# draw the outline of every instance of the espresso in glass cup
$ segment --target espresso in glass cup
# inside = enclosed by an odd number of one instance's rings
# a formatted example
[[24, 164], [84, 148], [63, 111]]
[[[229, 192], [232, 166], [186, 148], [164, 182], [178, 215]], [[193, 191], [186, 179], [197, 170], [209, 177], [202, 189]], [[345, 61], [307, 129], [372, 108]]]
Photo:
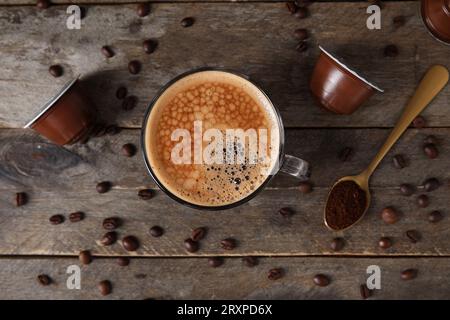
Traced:
[[278, 171], [283, 171], [296, 177], [301, 180], [308, 180], [310, 171], [308, 163], [298, 158], [284, 154], [284, 131], [281, 119], [278, 111], [265, 93], [245, 76], [226, 70], [210, 68], [201, 68], [180, 75], [166, 84], [151, 102], [143, 122], [141, 141], [145, 163], [151, 176], [160, 188], [172, 198], [185, 205], [200, 209], [218, 210], [231, 208], [246, 202], [262, 190]]

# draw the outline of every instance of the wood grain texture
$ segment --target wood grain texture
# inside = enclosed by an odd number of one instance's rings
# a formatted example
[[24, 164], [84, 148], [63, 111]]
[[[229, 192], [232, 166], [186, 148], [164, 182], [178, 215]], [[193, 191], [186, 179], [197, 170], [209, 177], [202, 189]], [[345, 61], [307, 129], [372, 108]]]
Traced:
[[[69, 290], [66, 286], [67, 276], [66, 271], [68, 266], [79, 264], [78, 260], [73, 258], [47, 259], [20, 259], [7, 258], [0, 260], [0, 299], [7, 299], [163, 299], [260, 299], [267, 300], [290, 299], [360, 299], [359, 286], [367, 280], [366, 268], [371, 265], [378, 265], [381, 270], [381, 290], [376, 290], [370, 299], [448, 299], [450, 292], [449, 277], [450, 258], [402, 258], [398, 259], [382, 258], [367, 259], [351, 258], [269, 258], [259, 259], [259, 265], [251, 268], [242, 265], [241, 260], [236, 258], [226, 259], [224, 265], [218, 268], [212, 268], [208, 266], [206, 259], [133, 259], [128, 267], [119, 267], [113, 259], [95, 259], [90, 265], [81, 267], [81, 290]], [[97, 288], [97, 283], [105, 279], [111, 280], [113, 288], [112, 295], [102, 297]], [[331, 282], [328, 287], [318, 287], [314, 285], [312, 279], [317, 272], [330, 276]], [[285, 271], [285, 277], [276, 281], [267, 280], [268, 269], [281, 266]], [[418, 277], [414, 280], [406, 281], [400, 279], [400, 272], [409, 268], [419, 269]], [[36, 280], [36, 276], [42, 273], [47, 274], [53, 278], [55, 283], [47, 287], [40, 286]]]
[[[366, 2], [346, 3], [329, 2], [310, 5], [311, 17], [299, 21], [288, 14], [284, 3], [220, 3], [213, 5], [204, 3], [154, 4], [152, 14], [144, 19], [137, 18], [134, 5], [114, 6], [89, 6], [81, 30], [64, 30], [67, 16], [64, 6], [56, 6], [44, 11], [38, 11], [33, 7], [5, 7], [0, 10], [0, 54], [2, 61], [0, 68], [0, 127], [20, 127], [64, 82], [78, 74], [83, 74], [91, 95], [100, 110], [102, 117], [126, 127], [139, 127], [147, 104], [161, 86], [177, 74], [198, 66], [218, 66], [237, 70], [248, 75], [265, 89], [280, 109], [287, 127], [386, 127], [393, 126], [403, 106], [426, 69], [432, 64], [439, 63], [449, 66], [450, 54], [448, 48], [432, 39], [423, 26], [418, 15], [418, 2], [387, 2], [383, 11], [382, 30], [371, 31], [366, 28]], [[309, 93], [308, 80], [318, 54], [317, 44], [323, 45], [366, 73], [371, 79], [385, 89], [386, 93], [376, 95], [362, 108], [351, 116], [335, 116], [316, 107]], [[450, 126], [448, 107], [450, 100], [450, 86], [424, 112], [430, 126]], [[116, 88], [124, 83], [132, 94], [139, 97], [138, 105], [132, 112], [124, 113], [114, 95]], [[293, 31], [300, 26], [310, 31], [309, 50], [305, 53], [296, 52]], [[145, 55], [141, 47], [142, 41], [148, 38], [158, 39], [159, 47], [153, 55]], [[131, 59], [140, 59], [143, 64], [142, 73], [136, 76], [129, 75], [126, 66]], [[55, 63], [63, 64], [65, 75], [55, 80], [47, 73], [48, 66]], [[399, 47], [399, 56], [395, 58], [383, 58], [383, 48], [392, 42]], [[111, 45], [117, 54], [113, 59], [105, 59], [100, 52], [100, 47], [106, 44]], [[393, 28], [392, 18], [400, 14], [407, 17], [406, 25], [398, 29]], [[181, 28], [179, 22], [185, 16], [196, 17], [195, 26], [185, 29]]]

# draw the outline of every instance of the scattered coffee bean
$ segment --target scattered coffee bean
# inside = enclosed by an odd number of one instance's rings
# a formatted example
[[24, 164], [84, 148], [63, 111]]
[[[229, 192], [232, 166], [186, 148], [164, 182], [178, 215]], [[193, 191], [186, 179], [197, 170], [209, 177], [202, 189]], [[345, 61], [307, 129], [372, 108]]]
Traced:
[[136, 151], [136, 149], [135, 145], [131, 143], [128, 143], [122, 146], [122, 151], [123, 155], [127, 157], [131, 157], [135, 155]]
[[373, 292], [373, 291], [368, 288], [366, 284], [361, 284], [360, 287], [360, 294], [362, 299], [367, 299], [372, 296]]
[[189, 27], [193, 25], [195, 21], [194, 18], [190, 17], [186, 17], [181, 20], [181, 26], [185, 28]]
[[106, 58], [110, 58], [114, 56], [115, 54], [111, 47], [110, 47], [106, 45], [101, 48], [102, 55], [103, 54]]
[[303, 41], [307, 39], [308, 37], [308, 31], [305, 29], [303, 28], [299, 28], [294, 31], [294, 35], [297, 40]]
[[246, 256], [248, 257], [243, 257], [242, 260], [243, 264], [248, 267], [253, 267], [257, 265], [258, 265], [258, 259], [256, 257], [250, 256]]
[[409, 240], [413, 243], [416, 243], [420, 241], [421, 239], [421, 234], [416, 230], [408, 230], [407, 232], [406, 230], [406, 235]]
[[192, 230], [191, 237], [192, 240], [197, 242], [201, 240], [206, 236], [207, 230], [205, 227], [199, 227]]
[[82, 264], [87, 265], [91, 263], [92, 259], [92, 257], [90, 251], [86, 250], [79, 252], [79, 259]]
[[283, 207], [285, 208], [282, 208], [278, 211], [281, 216], [285, 218], [287, 218], [291, 217], [294, 213], [294, 212], [291, 208], [287, 207]]
[[306, 194], [311, 193], [313, 189], [312, 183], [308, 181], [304, 181], [306, 182], [301, 182], [299, 185], [299, 189], [301, 193]]
[[308, 47], [306, 42], [304, 41], [302, 41], [297, 44], [296, 49], [298, 52], [302, 52], [306, 51]]
[[154, 40], [150, 39], [143, 41], [143, 48], [145, 53], [150, 54], [154, 52], [157, 46], [157, 42]]
[[137, 102], [138, 100], [136, 96], [129, 96], [124, 99], [122, 104], [122, 108], [124, 111], [128, 111], [134, 109], [137, 104]]
[[40, 285], [41, 284], [43, 286], [47, 286], [51, 284], [52, 283], [52, 279], [49, 276], [44, 274], [41, 274], [37, 276], [37, 279]]
[[112, 124], [113, 125], [108, 125], [105, 130], [105, 133], [109, 135], [115, 135], [119, 133], [121, 129], [116, 125]]
[[305, 7], [299, 7], [295, 13], [294, 12], [294, 17], [298, 19], [303, 19], [307, 17], [309, 13], [308, 14], [308, 9]]
[[154, 194], [153, 190], [149, 189], [142, 189], [138, 191], [138, 197], [143, 200], [150, 200], [153, 196]]
[[401, 279], [404, 280], [411, 280], [417, 277], [418, 271], [417, 269], [414, 269], [410, 268], [412, 269], [407, 269], [401, 272]]
[[139, 73], [141, 70], [141, 63], [137, 60], [133, 60], [129, 62], [128, 67], [129, 72], [134, 75]]
[[426, 122], [425, 118], [421, 116], [417, 116], [413, 121], [412, 123], [413, 127], [417, 128], [421, 128], [425, 127], [426, 123]]
[[438, 142], [437, 138], [433, 135], [431, 135], [427, 136], [424, 140], [424, 144], [434, 144], [434, 145], [438, 144]]
[[111, 187], [111, 183], [107, 181], [105, 181], [98, 183], [96, 186], [96, 191], [101, 194], [109, 191]]
[[381, 237], [378, 242], [378, 244], [380, 248], [385, 249], [390, 248], [392, 245], [392, 240], [390, 238], [386, 237]]
[[334, 251], [339, 251], [343, 249], [345, 245], [345, 240], [343, 238], [339, 237], [337, 237], [332, 240], [330, 244], [330, 248]]
[[54, 77], [58, 77], [62, 76], [63, 72], [63, 68], [59, 65], [53, 65], [49, 67], [49, 73]]
[[220, 267], [224, 262], [223, 258], [219, 257], [210, 257], [212, 258], [208, 258], [208, 262], [209, 266], [214, 267], [212, 268]]
[[106, 233], [105, 233], [101, 239], [100, 242], [103, 246], [107, 246], [111, 245], [115, 243], [117, 239], [117, 233], [113, 231], [111, 231]]
[[399, 28], [403, 26], [404, 25], [406, 21], [405, 16], [397, 16], [393, 18], [393, 24], [395, 28]]
[[221, 240], [220, 244], [222, 249], [227, 250], [232, 250], [237, 247], [236, 240], [232, 238], [227, 238], [222, 240]]
[[116, 94], [117, 99], [122, 100], [127, 96], [128, 91], [126, 87], [125, 87], [122, 86], [117, 89]]
[[143, 3], [139, 3], [137, 6], [137, 13], [139, 17], [143, 17], [147, 16], [150, 12], [150, 3], [144, 2]]
[[416, 200], [419, 207], [424, 208], [428, 207], [429, 203], [429, 197], [427, 195], [421, 194], [423, 195], [418, 196]]
[[384, 56], [387, 57], [395, 57], [399, 54], [398, 49], [396, 45], [390, 44], [392, 45], [387, 45], [384, 50]]
[[320, 274], [318, 274], [314, 276], [313, 281], [317, 286], [324, 287], [330, 284], [330, 280], [326, 275]]
[[23, 192], [18, 192], [20, 193], [16, 193], [15, 199], [15, 203], [17, 207], [19, 207], [25, 205], [27, 202], [27, 194]]
[[399, 169], [405, 168], [407, 165], [406, 161], [403, 155], [395, 155], [393, 158], [393, 163], [396, 168]]
[[400, 186], [400, 190], [403, 195], [407, 196], [411, 196], [414, 192], [414, 187], [412, 185], [408, 184], [401, 184]]
[[130, 262], [130, 259], [127, 257], [119, 257], [117, 260], [117, 264], [120, 266], [125, 267], [123, 266], [128, 266]]
[[343, 162], [349, 161], [353, 157], [354, 151], [353, 149], [349, 147], [346, 147], [340, 151], [338, 155], [339, 160], [340, 160]]
[[443, 216], [441, 212], [436, 210], [431, 212], [430, 212], [428, 216], [428, 221], [432, 223], [436, 223], [442, 220], [443, 218]]
[[164, 231], [162, 227], [158, 226], [154, 226], [150, 228], [150, 235], [154, 237], [161, 237], [164, 233]]
[[65, 219], [63, 215], [59, 214], [58, 214], [51, 216], [49, 219], [50, 223], [53, 225], [58, 225], [64, 222]]
[[131, 236], [127, 236], [122, 239], [122, 244], [125, 250], [130, 251], [136, 251], [139, 247], [139, 241], [135, 236], [129, 235]]
[[185, 238], [184, 243], [185, 249], [189, 252], [193, 253], [199, 250], [199, 246], [198, 242], [195, 241], [190, 238], [186, 239]]
[[37, 0], [36, 7], [39, 9], [46, 9], [50, 7], [51, 3], [49, 0]]
[[272, 268], [274, 269], [270, 269], [267, 276], [269, 280], [277, 280], [283, 277], [284, 275], [284, 270], [281, 268]]
[[423, 186], [426, 192], [430, 192], [435, 190], [439, 188], [440, 184], [439, 180], [436, 178], [429, 178], [423, 182]]
[[286, 2], [286, 6], [288, 10], [291, 14], [293, 14], [297, 11], [297, 7], [295, 3], [293, 2]]
[[104, 219], [102, 225], [104, 229], [109, 231], [114, 230], [121, 226], [122, 222], [120, 218], [116, 217], [110, 217]]
[[390, 207], [387, 207], [382, 210], [381, 215], [382, 220], [388, 224], [392, 224], [396, 223], [399, 219], [399, 217], [398, 213], [394, 208]]
[[104, 296], [109, 295], [112, 291], [112, 286], [111, 282], [107, 280], [104, 280], [100, 282], [99, 281], [98, 288], [102, 296]]
[[85, 216], [83, 212], [79, 211], [68, 214], [69, 215], [69, 221], [72, 222], [78, 222], [84, 219]]
[[438, 150], [434, 144], [428, 144], [424, 145], [424, 153], [429, 157], [427, 158], [433, 159], [437, 158], [439, 154]]

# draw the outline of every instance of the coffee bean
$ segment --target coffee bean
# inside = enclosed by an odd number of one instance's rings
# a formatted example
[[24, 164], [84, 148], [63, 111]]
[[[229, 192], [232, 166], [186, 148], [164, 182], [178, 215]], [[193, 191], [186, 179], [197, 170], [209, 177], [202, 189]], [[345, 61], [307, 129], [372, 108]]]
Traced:
[[353, 156], [354, 152], [352, 148], [348, 147], [346, 147], [340, 151], [338, 155], [339, 160], [341, 160], [343, 162], [350, 161]]
[[443, 218], [443, 216], [441, 212], [436, 210], [429, 213], [428, 218], [429, 222], [434, 223], [436, 223], [442, 220]]
[[406, 20], [404, 16], [397, 16], [393, 18], [393, 24], [395, 28], [397, 28], [401, 27], [405, 24]]
[[136, 149], [135, 145], [131, 143], [128, 143], [122, 146], [122, 151], [123, 155], [127, 157], [131, 157], [135, 155], [136, 151]]
[[110, 58], [114, 56], [115, 54], [111, 47], [104, 45], [101, 49], [102, 54], [107, 58]]
[[424, 140], [424, 144], [434, 144], [434, 145], [438, 144], [438, 142], [437, 138], [433, 135], [431, 135], [427, 136]]
[[25, 205], [27, 202], [27, 194], [23, 192], [18, 192], [20, 193], [16, 193], [15, 199], [15, 203], [17, 207], [19, 207]]
[[62, 76], [63, 72], [63, 68], [59, 65], [53, 65], [49, 67], [49, 73], [54, 77], [58, 77]]
[[285, 207], [283, 208], [282, 208], [278, 211], [281, 216], [285, 218], [289, 218], [290, 217], [294, 214], [294, 212], [291, 208]]
[[159, 237], [163, 235], [164, 233], [164, 231], [162, 227], [158, 226], [154, 226], [150, 228], [150, 235], [154, 237]]
[[222, 265], [224, 261], [223, 258], [219, 257], [210, 257], [212, 258], [208, 258], [208, 262], [209, 266], [213, 267], [214, 268], [218, 267]]
[[195, 21], [194, 18], [190, 17], [186, 17], [181, 20], [181, 26], [185, 28], [189, 27], [193, 25]]
[[281, 268], [274, 268], [270, 269], [267, 276], [269, 280], [278, 280], [284, 276], [284, 270]]
[[387, 45], [384, 50], [384, 56], [387, 57], [395, 57], [399, 54], [397, 46], [396, 46], [392, 44], [391, 45]]
[[122, 108], [124, 111], [128, 111], [134, 109], [136, 105], [138, 100], [136, 96], [129, 96], [124, 99], [122, 104]]
[[198, 242], [195, 241], [190, 238], [186, 239], [185, 238], [184, 243], [185, 249], [189, 252], [193, 253], [199, 250], [199, 246]]
[[117, 99], [122, 100], [126, 97], [128, 92], [126, 87], [125, 87], [122, 86], [117, 89], [116, 94]]
[[411, 280], [417, 277], [418, 271], [417, 269], [414, 269], [410, 268], [412, 269], [407, 269], [401, 272], [401, 279], [404, 280]]
[[286, 6], [288, 10], [291, 14], [295, 14], [297, 10], [297, 7], [295, 3], [293, 2], [286, 2]]
[[143, 200], [150, 200], [153, 196], [154, 194], [153, 190], [149, 189], [142, 189], [138, 191], [138, 197]]
[[343, 249], [345, 245], [345, 240], [343, 238], [337, 237], [332, 240], [330, 244], [330, 248], [334, 251], [339, 251]]
[[227, 238], [222, 240], [221, 240], [220, 244], [222, 249], [227, 250], [233, 250], [237, 245], [236, 240], [232, 238]]
[[298, 19], [303, 19], [307, 17], [309, 13], [308, 14], [308, 9], [304, 7], [299, 7], [295, 13], [294, 12], [294, 17]]
[[248, 267], [253, 267], [257, 265], [258, 265], [258, 259], [256, 257], [250, 256], [246, 256], [248, 257], [243, 257], [242, 260], [243, 264]]
[[302, 41], [297, 44], [296, 49], [298, 52], [302, 52], [306, 51], [308, 47], [306, 42], [304, 41]]
[[324, 287], [329, 285], [330, 281], [330, 280], [326, 275], [320, 274], [318, 274], [314, 276], [313, 281], [317, 286]]
[[131, 60], [128, 65], [128, 69], [131, 74], [138, 74], [141, 70], [141, 63], [137, 60]]
[[83, 212], [78, 211], [69, 214], [69, 221], [74, 222], [78, 222], [84, 219], [85, 216]]
[[104, 229], [109, 231], [114, 230], [121, 226], [122, 222], [120, 218], [116, 217], [111, 217], [104, 219], [102, 225]]
[[121, 129], [116, 125], [112, 124], [113, 125], [108, 125], [105, 130], [106, 134], [111, 135], [115, 135], [119, 133]]
[[401, 169], [406, 167], [407, 165], [405, 158], [404, 159], [403, 155], [396, 155], [393, 157], [393, 161], [394, 165], [397, 169]]
[[421, 194], [423, 195], [418, 196], [416, 200], [419, 207], [424, 208], [428, 207], [429, 203], [429, 199], [427, 195]]
[[412, 195], [414, 192], [414, 187], [412, 185], [408, 184], [401, 184], [400, 186], [400, 190], [403, 195], [408, 196]]
[[139, 247], [139, 241], [135, 236], [129, 235], [131, 236], [127, 236], [122, 239], [122, 244], [125, 250], [130, 251], [136, 251]]
[[440, 184], [439, 180], [436, 178], [430, 178], [426, 180], [422, 184], [426, 192], [430, 192], [435, 190], [439, 188]]
[[426, 123], [426, 122], [425, 118], [421, 116], [417, 116], [413, 121], [412, 123], [413, 127], [417, 128], [421, 128], [425, 127]]
[[126, 257], [119, 257], [117, 260], [117, 264], [120, 266], [125, 267], [123, 266], [128, 266], [130, 262], [130, 259]]
[[381, 213], [381, 217], [385, 223], [386, 222], [388, 224], [392, 224], [396, 223], [399, 219], [399, 217], [398, 213], [394, 208], [390, 207], [387, 207], [383, 209]]
[[53, 225], [57, 225], [63, 223], [65, 219], [63, 215], [59, 214], [58, 214], [51, 216], [49, 219], [50, 223]]
[[311, 193], [313, 189], [312, 183], [308, 181], [304, 181], [306, 182], [301, 182], [299, 185], [299, 189], [301, 193], [306, 194]]
[[191, 237], [192, 240], [197, 242], [201, 240], [206, 236], [207, 230], [205, 227], [199, 227], [192, 230]]
[[86, 250], [79, 252], [79, 259], [82, 264], [87, 265], [91, 263], [92, 259], [92, 257], [90, 251]]
[[102, 296], [104, 296], [109, 295], [112, 291], [112, 286], [111, 282], [107, 280], [102, 280], [104, 281], [100, 281], [98, 285], [98, 288]]
[[307, 39], [308, 37], [308, 33], [307, 29], [301, 28], [299, 28], [294, 31], [294, 37], [298, 40], [303, 41]]
[[111, 245], [115, 243], [117, 239], [117, 233], [113, 231], [111, 231], [106, 233], [105, 233], [101, 239], [100, 242], [103, 246], [107, 246]]
[[392, 246], [392, 242], [390, 238], [386, 237], [381, 237], [378, 242], [379, 247], [383, 249], [386, 249], [391, 247]]
[[36, 7], [39, 9], [46, 9], [50, 7], [51, 3], [49, 0], [37, 0]]
[[52, 279], [49, 276], [44, 274], [41, 274], [37, 276], [37, 279], [40, 285], [41, 284], [43, 286], [47, 286], [51, 284], [52, 283]]
[[157, 46], [157, 42], [154, 40], [150, 39], [143, 41], [143, 48], [145, 53], [150, 54], [154, 52]]
[[416, 243], [420, 241], [421, 239], [421, 234], [416, 230], [408, 230], [407, 232], [406, 230], [406, 235], [409, 240], [413, 243]]
[[101, 194], [109, 191], [111, 187], [111, 183], [107, 181], [105, 181], [98, 183], [96, 186], [96, 191]]
[[428, 144], [424, 145], [424, 153], [429, 157], [427, 158], [433, 159], [437, 158], [439, 154], [438, 150], [434, 144]]
[[144, 3], [139, 3], [137, 6], [137, 13], [139, 17], [143, 17], [147, 16], [150, 12], [150, 4], [146, 2], [142, 2]]
[[367, 299], [372, 296], [373, 291], [368, 288], [366, 284], [361, 284], [360, 287], [360, 294], [362, 298], [363, 299]]

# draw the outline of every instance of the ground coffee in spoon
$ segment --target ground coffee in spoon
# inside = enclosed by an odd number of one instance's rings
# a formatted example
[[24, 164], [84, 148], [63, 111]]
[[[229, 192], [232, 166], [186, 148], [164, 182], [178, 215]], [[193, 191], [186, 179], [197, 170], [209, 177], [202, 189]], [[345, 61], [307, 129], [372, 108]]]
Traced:
[[325, 211], [327, 224], [331, 229], [340, 230], [350, 226], [361, 218], [365, 210], [366, 204], [366, 196], [365, 191], [360, 188], [354, 181], [343, 181], [336, 184], [331, 191], [328, 198]]

